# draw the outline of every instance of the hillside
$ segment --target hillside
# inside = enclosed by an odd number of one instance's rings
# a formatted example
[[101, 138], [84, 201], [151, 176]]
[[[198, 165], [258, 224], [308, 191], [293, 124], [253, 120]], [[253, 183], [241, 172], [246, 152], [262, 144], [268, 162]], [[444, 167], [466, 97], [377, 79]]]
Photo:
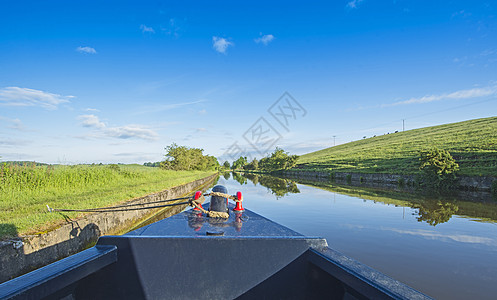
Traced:
[[299, 158], [297, 168], [301, 169], [324, 170], [343, 172], [381, 173], [402, 174], [415, 174], [419, 172], [418, 165], [419, 151], [435, 147], [449, 151], [460, 166], [460, 175], [488, 175], [497, 176], [497, 117], [492, 117], [418, 129], [369, 138], [344, 144], [303, 155]]

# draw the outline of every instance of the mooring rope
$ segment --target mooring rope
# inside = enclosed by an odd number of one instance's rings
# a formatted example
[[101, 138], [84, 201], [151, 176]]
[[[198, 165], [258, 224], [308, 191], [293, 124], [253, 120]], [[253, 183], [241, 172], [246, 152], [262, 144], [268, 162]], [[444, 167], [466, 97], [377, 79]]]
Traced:
[[[210, 217], [215, 218], [229, 218], [229, 214], [221, 212], [207, 211], [199, 205], [204, 202], [206, 196], [217, 196], [221, 197], [228, 198], [237, 202], [243, 201], [238, 199], [235, 195], [229, 195], [224, 193], [214, 192], [202, 194], [200, 198], [195, 201], [194, 196], [185, 197], [181, 197], [172, 199], [162, 200], [145, 203], [138, 203], [121, 205], [115, 206], [94, 208], [82, 209], [68, 209], [52, 208], [47, 205], [48, 212], [114, 212], [131, 211], [149, 209], [158, 208], [188, 204], [193, 207], [195, 206]], [[177, 203], [140, 207], [134, 207], [137, 206], [142, 206], [159, 203], [175, 201], [189, 199], [189, 201], [186, 201]]]
[[186, 202], [181, 202], [177, 203], [160, 205], [144, 207], [127, 208], [115, 209], [96, 209], [98, 208], [92, 209], [65, 209], [51, 208], [47, 205], [49, 212], [116, 212], [129, 211], [140, 210], [158, 208], [173, 206], [189, 204], [192, 202], [190, 201], [184, 201]]

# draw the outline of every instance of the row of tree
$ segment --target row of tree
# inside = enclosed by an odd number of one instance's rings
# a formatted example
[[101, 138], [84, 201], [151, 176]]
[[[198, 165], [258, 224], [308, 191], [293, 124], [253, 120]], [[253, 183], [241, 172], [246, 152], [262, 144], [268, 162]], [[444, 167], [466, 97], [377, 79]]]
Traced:
[[224, 168], [228, 169], [230, 168], [234, 170], [241, 169], [254, 171], [253, 170], [269, 171], [268, 172], [283, 170], [287, 170], [294, 167], [296, 164], [298, 159], [298, 155], [291, 155], [287, 152], [282, 149], [277, 147], [274, 152], [258, 161], [257, 159], [254, 159], [250, 162], [248, 162], [247, 157], [240, 157], [231, 164], [231, 167], [227, 161], [223, 165]]
[[[159, 167], [170, 170], [217, 170], [221, 167], [217, 159], [213, 156], [203, 155], [203, 149], [197, 148], [191, 148], [173, 143], [165, 148], [167, 150], [166, 159], [160, 162], [146, 162], [143, 166], [155, 167]], [[271, 172], [281, 170], [286, 170], [294, 167], [297, 163], [298, 155], [291, 155], [282, 149], [277, 147], [273, 153], [259, 160], [255, 159], [248, 163], [247, 157], [240, 157], [231, 164], [226, 160], [221, 168], [225, 169], [241, 170], [240, 169], [256, 171], [257, 170]]]

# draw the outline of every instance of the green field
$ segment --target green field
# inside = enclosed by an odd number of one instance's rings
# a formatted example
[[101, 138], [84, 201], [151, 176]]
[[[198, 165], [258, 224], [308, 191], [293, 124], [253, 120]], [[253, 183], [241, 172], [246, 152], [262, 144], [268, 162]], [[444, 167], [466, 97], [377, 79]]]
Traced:
[[[214, 173], [214, 171], [174, 171], [136, 165], [108, 165], [38, 166], [34, 164], [28, 166], [23, 166], [0, 164], [0, 239], [21, 235], [30, 234], [46, 230], [64, 221], [63, 215], [56, 213], [48, 213], [46, 205], [55, 208], [93, 208], [107, 206], [124, 202], [137, 197], [156, 192], [205, 177]], [[68, 217], [75, 218], [81, 216], [81, 213], [68, 213]]]
[[458, 174], [463, 175], [477, 176], [486, 175], [497, 176], [497, 117], [492, 117], [412, 130], [369, 138], [329, 148], [303, 155], [299, 158], [297, 168], [301, 169], [343, 172], [403, 174], [417, 174], [419, 165], [419, 151], [426, 150], [431, 147], [435, 147], [449, 151], [460, 166], [460, 170]]

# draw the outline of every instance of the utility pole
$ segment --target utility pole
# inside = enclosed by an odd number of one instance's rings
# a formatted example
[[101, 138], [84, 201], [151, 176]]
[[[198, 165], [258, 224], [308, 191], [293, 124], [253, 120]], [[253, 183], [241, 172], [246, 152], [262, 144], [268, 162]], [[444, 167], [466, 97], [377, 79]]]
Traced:
[[403, 127], [403, 131], [405, 131], [405, 119], [402, 119]]
[[335, 146], [335, 141], [336, 135], [334, 135], [333, 138], [333, 142], [334, 142], [333, 146]]

